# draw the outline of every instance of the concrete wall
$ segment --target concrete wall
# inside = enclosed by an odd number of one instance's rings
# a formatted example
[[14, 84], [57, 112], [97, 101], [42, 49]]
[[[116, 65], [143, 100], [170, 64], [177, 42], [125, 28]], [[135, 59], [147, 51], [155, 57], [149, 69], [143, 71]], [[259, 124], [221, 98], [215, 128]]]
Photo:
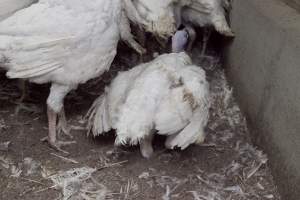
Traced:
[[226, 50], [226, 65], [228, 76], [235, 88], [235, 94], [239, 102], [248, 119], [250, 129], [253, 134], [253, 138], [268, 154], [275, 179], [283, 196], [283, 200], [300, 200], [300, 17], [299, 12], [281, 1], [277, 0], [234, 0], [231, 15], [231, 25], [236, 35], [236, 37]]
[[290, 6], [298, 10], [299, 12], [300, 10], [300, 0], [281, 0], [285, 2]]

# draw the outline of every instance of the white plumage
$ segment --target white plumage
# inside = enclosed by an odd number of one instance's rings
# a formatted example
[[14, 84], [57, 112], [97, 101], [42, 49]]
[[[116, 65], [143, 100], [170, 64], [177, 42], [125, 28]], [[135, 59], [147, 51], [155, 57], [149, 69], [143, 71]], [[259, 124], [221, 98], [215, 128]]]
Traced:
[[11, 15], [18, 10], [29, 6], [33, 3], [38, 1], [36, 0], [1, 0], [0, 3], [0, 21]]
[[51, 145], [59, 149], [63, 143], [58, 143], [56, 139], [56, 114], [60, 112], [64, 133], [67, 129], [63, 106], [63, 100], [65, 96], [70, 90], [75, 89], [78, 85], [98, 76], [108, 70], [116, 54], [117, 45], [119, 40], [123, 39], [141, 53], [143, 50], [133, 39], [130, 30], [129, 24], [123, 9], [123, 5], [121, 0], [90, 0], [86, 1], [76, 0], [40, 0], [39, 2], [17, 12], [8, 18], [0, 22], [0, 61], [9, 60], [5, 64], [8, 78], [18, 78], [27, 79], [36, 83], [52, 83], [50, 94], [47, 100], [48, 109], [49, 131], [49, 141]]
[[141, 146], [141, 150], [144, 157], [150, 157], [152, 150], [151, 142], [153, 130], [157, 130], [157, 134], [167, 135], [166, 147], [171, 148], [177, 147], [184, 149], [192, 143], [203, 142], [205, 136], [204, 131], [209, 115], [209, 86], [206, 80], [205, 72], [200, 67], [192, 65], [190, 58], [186, 53], [173, 53], [161, 55], [149, 63], [140, 65], [126, 72], [121, 72], [113, 81], [110, 86], [106, 89], [105, 93], [96, 100], [89, 112], [89, 127], [94, 136], [100, 135], [112, 129], [116, 129], [116, 144], [136, 144], [140, 142]]

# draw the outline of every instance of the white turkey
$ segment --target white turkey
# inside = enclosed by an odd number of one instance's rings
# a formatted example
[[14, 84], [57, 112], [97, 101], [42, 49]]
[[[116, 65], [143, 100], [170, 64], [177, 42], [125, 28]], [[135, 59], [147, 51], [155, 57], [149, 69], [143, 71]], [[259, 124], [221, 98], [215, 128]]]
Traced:
[[57, 115], [59, 116], [59, 129], [65, 134], [70, 135], [65, 116], [63, 102], [64, 98], [71, 90], [76, 88], [80, 84], [99, 76], [111, 67], [110, 66], [116, 54], [117, 45], [119, 40], [123, 39], [133, 47], [140, 53], [145, 50], [135, 42], [130, 32], [129, 22], [125, 15], [123, 8], [122, 0], [91, 0], [87, 1], [75, 0], [40, 0], [39, 2], [17, 12], [6, 19], [0, 22], [0, 62], [5, 62], [4, 68], [8, 71], [6, 75], [10, 78], [25, 79], [38, 84], [51, 82], [51, 86], [50, 93], [47, 100], [47, 110], [49, 130], [47, 139], [51, 146], [61, 151], [66, 152], [60, 147], [74, 142], [64, 142], [57, 139], [56, 131]]
[[[177, 147], [184, 149], [193, 143], [202, 143], [205, 137], [204, 129], [208, 121], [210, 101], [209, 87], [204, 70], [198, 66], [193, 65], [189, 56], [185, 52], [160, 55], [149, 63], [142, 64], [126, 72], [119, 73], [102, 95], [95, 101], [88, 113], [89, 118], [88, 127], [90, 132], [95, 136], [101, 135], [112, 129], [116, 129], [116, 144], [129, 144], [134, 145], [139, 143], [142, 155], [147, 158], [153, 153], [152, 142], [153, 134], [157, 131], [158, 134], [167, 135], [165, 146], [171, 149]], [[188, 39], [184, 36], [184, 32], [177, 32], [173, 38], [174, 45], [172, 45], [177, 48], [172, 51], [182, 51]]]
[[[207, 45], [211, 32], [212, 28], [221, 34], [228, 37], [233, 37], [234, 35], [228, 24], [226, 20], [226, 13], [230, 7], [230, 3], [229, 0], [179, 0], [176, 7], [175, 12], [178, 27], [181, 24], [185, 26], [184, 30], [189, 34], [190, 40], [196, 40], [196, 33], [193, 26], [203, 27], [204, 29], [203, 43], [201, 55], [204, 56]], [[192, 46], [191, 47], [192, 41], [186, 49], [191, 50]]]

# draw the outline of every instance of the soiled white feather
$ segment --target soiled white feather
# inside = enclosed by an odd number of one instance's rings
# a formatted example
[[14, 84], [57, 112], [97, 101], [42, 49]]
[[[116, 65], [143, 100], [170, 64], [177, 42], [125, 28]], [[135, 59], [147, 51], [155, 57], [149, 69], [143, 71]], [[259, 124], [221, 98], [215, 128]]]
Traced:
[[[105, 124], [110, 124], [111, 129], [116, 129], [117, 136], [116, 143], [122, 143], [136, 144], [142, 139], [148, 136], [155, 129], [162, 135], [175, 135], [167, 139], [167, 144], [169, 148], [173, 148], [177, 146], [182, 149], [195, 142], [202, 142], [204, 138], [204, 128], [207, 124], [209, 104], [209, 87], [205, 76], [205, 72], [199, 67], [192, 65], [189, 57], [184, 53], [173, 53], [160, 56], [148, 63], [138, 66], [127, 72], [120, 73], [107, 90], [105, 94], [96, 100], [90, 111], [89, 126], [94, 136], [101, 134], [108, 130], [104, 129]], [[103, 118], [105, 112], [105, 121]]]

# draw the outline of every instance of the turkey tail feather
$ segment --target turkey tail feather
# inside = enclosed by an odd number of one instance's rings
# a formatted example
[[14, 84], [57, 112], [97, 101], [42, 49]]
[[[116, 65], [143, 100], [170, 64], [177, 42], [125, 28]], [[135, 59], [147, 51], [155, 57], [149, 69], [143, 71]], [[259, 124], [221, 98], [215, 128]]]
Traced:
[[109, 118], [108, 107], [107, 102], [106, 93], [96, 99], [91, 107], [88, 112], [86, 116], [86, 118], [88, 121], [87, 130], [88, 128], [88, 135], [91, 133], [95, 137], [100, 135], [104, 133], [104, 132], [108, 132], [111, 128], [111, 124]]

